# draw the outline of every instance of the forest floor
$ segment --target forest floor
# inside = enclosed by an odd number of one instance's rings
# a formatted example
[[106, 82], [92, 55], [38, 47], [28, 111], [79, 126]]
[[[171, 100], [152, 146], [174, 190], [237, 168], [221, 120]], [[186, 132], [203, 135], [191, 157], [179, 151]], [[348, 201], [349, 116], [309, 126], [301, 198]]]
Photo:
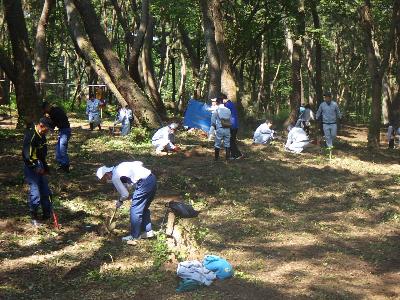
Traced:
[[[0, 122], [0, 285], [0, 299], [359, 299], [400, 299], [400, 149], [388, 150], [383, 144], [380, 150], [371, 152], [366, 147], [366, 127], [343, 126], [331, 161], [321, 152], [296, 155], [284, 151], [280, 142], [267, 146], [253, 146], [241, 131], [239, 147], [248, 156], [243, 160], [213, 163], [213, 146], [203, 138], [187, 132], [179, 133], [177, 139], [179, 144], [195, 148], [189, 152], [157, 157], [149, 143], [136, 144], [123, 137], [110, 137], [105, 130], [90, 132], [84, 120], [72, 118], [73, 134], [70, 142], [71, 172], [67, 174], [54, 172], [48, 177], [55, 196], [55, 209], [63, 228], [58, 232], [49, 225], [36, 230], [31, 227], [26, 204], [27, 187], [23, 182], [23, 164], [20, 157], [23, 136], [22, 132], [14, 130], [7, 120]], [[215, 254], [227, 259], [235, 269], [235, 277], [191, 292], [177, 293], [176, 260], [157, 267], [157, 262], [163, 254], [158, 240], [141, 240], [135, 247], [121, 243], [121, 236], [128, 234], [129, 204], [127, 200], [117, 217], [116, 236], [105, 235], [100, 225], [114, 205], [117, 195], [112, 185], [99, 183], [95, 175], [96, 169], [103, 164], [111, 165], [130, 160], [140, 160], [158, 176], [157, 196], [151, 206], [153, 225], [158, 229], [163, 217], [165, 203], [176, 196], [191, 202], [201, 211], [198, 220], [202, 239], [198, 251], [190, 254], [189, 259], [202, 259], [204, 254]], [[54, 133], [49, 139], [49, 162], [54, 166], [54, 146], [57, 137]]]

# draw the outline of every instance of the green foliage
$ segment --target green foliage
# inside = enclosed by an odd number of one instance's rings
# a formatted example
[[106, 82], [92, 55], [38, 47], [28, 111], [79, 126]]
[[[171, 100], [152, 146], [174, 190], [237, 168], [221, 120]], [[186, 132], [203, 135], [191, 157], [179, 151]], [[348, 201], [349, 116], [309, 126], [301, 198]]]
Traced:
[[143, 127], [133, 127], [130, 132], [128, 138], [130, 141], [136, 144], [148, 143], [151, 139], [150, 131], [147, 129]]
[[164, 233], [160, 233], [157, 235], [157, 239], [153, 242], [152, 247], [152, 251], [151, 251], [153, 259], [153, 266], [158, 269], [159, 268], [166, 262], [168, 261], [170, 256], [172, 252], [169, 249], [167, 243], [167, 237]]

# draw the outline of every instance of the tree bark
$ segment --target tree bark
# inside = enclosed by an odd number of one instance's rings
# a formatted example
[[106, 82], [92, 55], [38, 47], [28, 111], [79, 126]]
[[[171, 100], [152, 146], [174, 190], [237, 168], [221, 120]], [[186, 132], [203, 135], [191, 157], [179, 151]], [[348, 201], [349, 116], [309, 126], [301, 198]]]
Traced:
[[179, 112], [183, 112], [186, 105], [185, 91], [186, 79], [186, 61], [184, 53], [183, 55], [182, 46], [181, 49], [180, 53], [181, 63], [181, 76], [179, 89], [178, 96], [178, 102], [177, 109]]
[[138, 29], [136, 32], [136, 36], [132, 45], [130, 54], [129, 63], [129, 73], [139, 87], [143, 90], [142, 77], [139, 71], [139, 61], [141, 49], [143, 45], [149, 16], [149, 0], [142, 0], [142, 7], [140, 24]]
[[[320, 33], [319, 31], [316, 33], [314, 33], [314, 38], [313, 38], [315, 46], [315, 82], [314, 80], [315, 86], [315, 93], [317, 108], [321, 104], [323, 96], [322, 85], [323, 87], [322, 76], [322, 48], [320, 40]], [[316, 4], [316, 0], [312, 0], [311, 3], [311, 10], [313, 21], [315, 31], [321, 29], [319, 16]]]
[[147, 88], [152, 99], [152, 101], [156, 109], [158, 114], [164, 118], [166, 118], [167, 112], [164, 104], [158, 91], [154, 71], [152, 56], [153, 35], [154, 21], [153, 16], [149, 15], [147, 28], [144, 41], [143, 48], [143, 71]]
[[298, 11], [296, 16], [297, 22], [296, 39], [293, 43], [292, 61], [291, 74], [292, 90], [290, 98], [290, 109], [291, 109], [289, 117], [287, 121], [288, 124], [294, 124], [297, 119], [298, 110], [300, 106], [301, 102], [301, 86], [301, 69], [302, 55], [303, 37], [305, 30], [305, 19], [304, 4], [304, 0], [298, 0]]
[[208, 93], [208, 99], [214, 98], [218, 96], [221, 90], [221, 77], [220, 60], [217, 47], [216, 45], [214, 27], [213, 21], [213, 17], [212, 13], [209, 8], [209, 0], [199, 0], [201, 8], [202, 14], [202, 18], [204, 30], [205, 40], [207, 51], [208, 62], [209, 68], [209, 77], [210, 79]]
[[39, 99], [36, 91], [33, 73], [31, 53], [26, 25], [20, 0], [3, 0], [4, 11], [12, 47], [14, 63], [15, 76], [17, 80], [14, 82], [15, 88], [18, 113], [18, 118], [17, 127], [21, 127], [24, 124], [28, 126], [33, 122], [38, 121], [41, 115], [41, 109]]
[[112, 46], [110, 42], [101, 28], [100, 23], [91, 3], [87, 0], [73, 0], [74, 4], [82, 17], [85, 29], [95, 50], [112, 80], [130, 107], [134, 108], [134, 113], [137, 119], [140, 123], [145, 124], [153, 128], [159, 127], [161, 120], [156, 111], [142, 91], [119, 62], [118, 58], [113, 51]]
[[238, 89], [232, 65], [229, 58], [228, 51], [226, 50], [224, 33], [223, 20], [221, 9], [221, 0], [211, 0], [213, 11], [212, 10], [215, 30], [215, 39], [219, 56], [220, 61], [221, 77], [221, 89], [228, 97], [231, 101], [240, 105], [240, 101], [238, 101], [237, 92]]
[[81, 24], [79, 21], [79, 15], [74, 4], [73, 4], [72, 0], [64, 0], [66, 10], [68, 27], [70, 30], [71, 39], [73, 40], [76, 50], [79, 56], [90, 66], [92, 71], [93, 71], [97, 74], [113, 93], [116, 98], [121, 105], [125, 106], [127, 103], [111, 79], [104, 67], [90, 42], [85, 35]]
[[54, 0], [45, 0], [44, 3], [40, 19], [39, 20], [37, 28], [36, 39], [34, 52], [35, 62], [35, 68], [38, 80], [40, 85], [39, 90], [42, 97], [44, 96], [45, 92], [45, 86], [41, 85], [42, 82], [47, 82], [49, 78], [48, 65], [48, 54], [46, 42], [46, 30], [48, 22], [52, 7], [54, 4]]
[[371, 93], [372, 98], [371, 109], [371, 116], [369, 124], [368, 139], [368, 146], [372, 148], [378, 148], [380, 139], [380, 130], [382, 110], [382, 96], [383, 76], [389, 63], [390, 51], [394, 42], [394, 37], [395, 25], [399, 20], [400, 0], [394, 0], [392, 22], [388, 41], [391, 41], [386, 46], [383, 59], [380, 60], [379, 48], [376, 46], [377, 44], [374, 38], [374, 33], [373, 18], [371, 12], [371, 4], [369, 0], [365, 0], [365, 3], [359, 9], [360, 20], [364, 35], [365, 48], [367, 53], [368, 69], [371, 79], [372, 90]]
[[0, 67], [5, 73], [8, 78], [9, 78], [15, 85], [17, 80], [16, 71], [14, 67], [13, 63], [4, 50], [5, 49], [0, 48]]

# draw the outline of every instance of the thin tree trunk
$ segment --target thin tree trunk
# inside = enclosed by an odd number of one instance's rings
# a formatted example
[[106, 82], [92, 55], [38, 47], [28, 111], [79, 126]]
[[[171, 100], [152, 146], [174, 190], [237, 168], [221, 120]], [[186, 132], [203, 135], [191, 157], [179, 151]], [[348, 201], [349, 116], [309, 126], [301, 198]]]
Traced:
[[201, 87], [200, 80], [200, 59], [195, 50], [193, 47], [192, 42], [189, 37], [182, 23], [180, 21], [178, 24], [178, 30], [179, 30], [182, 42], [186, 49], [191, 63], [193, 78], [194, 91], [193, 92], [193, 98], [196, 99], [200, 98], [200, 93], [201, 95], [200, 88]]
[[144, 69], [143, 67], [144, 78], [146, 78], [146, 86], [152, 99], [152, 101], [156, 109], [158, 114], [164, 118], [166, 117], [167, 112], [164, 104], [162, 101], [160, 93], [158, 92], [157, 85], [154, 73], [151, 51], [152, 51], [153, 39], [153, 33], [154, 21], [153, 17], [149, 14], [148, 23], [149, 21], [147, 28], [143, 46], [143, 63]]
[[135, 82], [121, 65], [118, 58], [112, 50], [112, 46], [102, 30], [97, 16], [89, 0], [74, 0], [77, 9], [81, 15], [86, 31], [95, 50], [112, 80], [130, 107], [134, 108], [134, 113], [137, 119], [141, 123], [148, 124], [150, 127], [155, 128], [159, 127], [161, 120], [156, 111], [149, 101]]
[[[320, 40], [320, 35], [319, 31], [316, 33], [314, 33], [315, 55], [315, 95], [317, 107], [319, 107], [320, 103], [322, 102], [323, 94], [322, 88], [323, 84], [322, 79], [322, 48]], [[321, 29], [319, 16], [316, 5], [316, 1], [314, 0], [311, 3], [311, 11], [314, 25], [314, 29], [319, 30]]]
[[161, 93], [162, 86], [164, 82], [164, 80], [168, 74], [168, 71], [170, 63], [170, 56], [169, 54], [170, 50], [170, 46], [168, 45], [166, 49], [166, 55], [165, 53], [166, 58], [165, 69], [163, 72], [159, 82], [158, 92]]
[[3, 0], [4, 12], [11, 42], [14, 62], [15, 77], [17, 78], [15, 86], [16, 98], [18, 113], [18, 120], [17, 127], [21, 127], [24, 124], [28, 126], [33, 122], [38, 121], [41, 115], [41, 110], [38, 96], [36, 91], [34, 79], [31, 55], [31, 51], [28, 38], [28, 34], [20, 0]]
[[46, 42], [46, 31], [51, 10], [54, 4], [54, 0], [45, 0], [44, 3], [40, 19], [39, 20], [37, 28], [36, 39], [34, 52], [35, 62], [35, 68], [40, 86], [39, 90], [42, 97], [44, 96], [45, 92], [45, 86], [40, 84], [43, 82], [45, 83], [49, 80], [48, 63], [48, 54]]
[[264, 103], [265, 101], [265, 73], [265, 66], [266, 48], [267, 48], [265, 44], [265, 35], [262, 35], [260, 51], [261, 52], [260, 63], [260, 73], [259, 88], [257, 98], [257, 106], [260, 111], [262, 110], [260, 109], [265, 109]]
[[186, 77], [186, 60], [183, 52], [182, 49], [180, 53], [181, 63], [181, 76], [179, 89], [178, 96], [178, 103], [177, 108], [179, 112], [183, 112], [186, 105], [185, 93]]
[[131, 49], [129, 61], [129, 73], [139, 87], [143, 90], [142, 78], [139, 71], [139, 61], [141, 49], [143, 45], [149, 16], [149, 0], [142, 0], [142, 7], [140, 24], [138, 29], [135, 34], [135, 38]]
[[210, 80], [207, 98], [209, 99], [214, 98], [218, 96], [221, 90], [221, 78], [220, 61], [217, 47], [216, 45], [213, 18], [212, 14], [209, 8], [208, 0], [199, 0], [201, 8], [205, 39], [206, 46], [207, 50], [208, 63], [209, 69], [209, 76]]

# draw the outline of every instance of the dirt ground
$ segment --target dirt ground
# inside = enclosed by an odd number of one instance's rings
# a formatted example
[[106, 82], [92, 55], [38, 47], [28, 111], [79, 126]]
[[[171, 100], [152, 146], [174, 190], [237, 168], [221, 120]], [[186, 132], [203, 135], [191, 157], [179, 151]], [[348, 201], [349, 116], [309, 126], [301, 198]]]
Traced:
[[[366, 131], [365, 127], [343, 126], [331, 160], [321, 151], [297, 155], [285, 152], [280, 141], [267, 146], [255, 146], [251, 144], [251, 132], [239, 132], [239, 145], [247, 158], [229, 162], [213, 162], [213, 144], [193, 133], [181, 132], [176, 139], [186, 152], [156, 157], [149, 143], [135, 144], [126, 138], [109, 136], [106, 130], [90, 132], [84, 120], [72, 118], [73, 135], [70, 142], [71, 171], [68, 175], [53, 170], [48, 179], [55, 196], [55, 209], [63, 228], [58, 231], [48, 225], [35, 229], [30, 226], [26, 202], [28, 189], [23, 180], [21, 153], [23, 133], [14, 129], [9, 120], [0, 120], [0, 289], [0, 299], [400, 299], [400, 293], [400, 149], [388, 150], [383, 144], [380, 150], [371, 152], [366, 147]], [[96, 179], [95, 170], [103, 164], [111, 165], [128, 160], [142, 160], [158, 177], [158, 193], [151, 207], [154, 227], [158, 230], [163, 217], [165, 203], [175, 196], [184, 199], [201, 210], [198, 220], [203, 238], [198, 251], [191, 253], [187, 259], [201, 259], [205, 253], [218, 255], [227, 259], [235, 269], [235, 277], [192, 292], [177, 293], [176, 261], [167, 262], [158, 268], [154, 264], [160, 252], [157, 241], [142, 240], [135, 247], [123, 244], [120, 238], [128, 233], [129, 205], [127, 200], [117, 216], [116, 235], [105, 235], [101, 226], [118, 196], [111, 185], [102, 185]], [[57, 137], [54, 133], [49, 139], [49, 162], [54, 166], [54, 146]]]

